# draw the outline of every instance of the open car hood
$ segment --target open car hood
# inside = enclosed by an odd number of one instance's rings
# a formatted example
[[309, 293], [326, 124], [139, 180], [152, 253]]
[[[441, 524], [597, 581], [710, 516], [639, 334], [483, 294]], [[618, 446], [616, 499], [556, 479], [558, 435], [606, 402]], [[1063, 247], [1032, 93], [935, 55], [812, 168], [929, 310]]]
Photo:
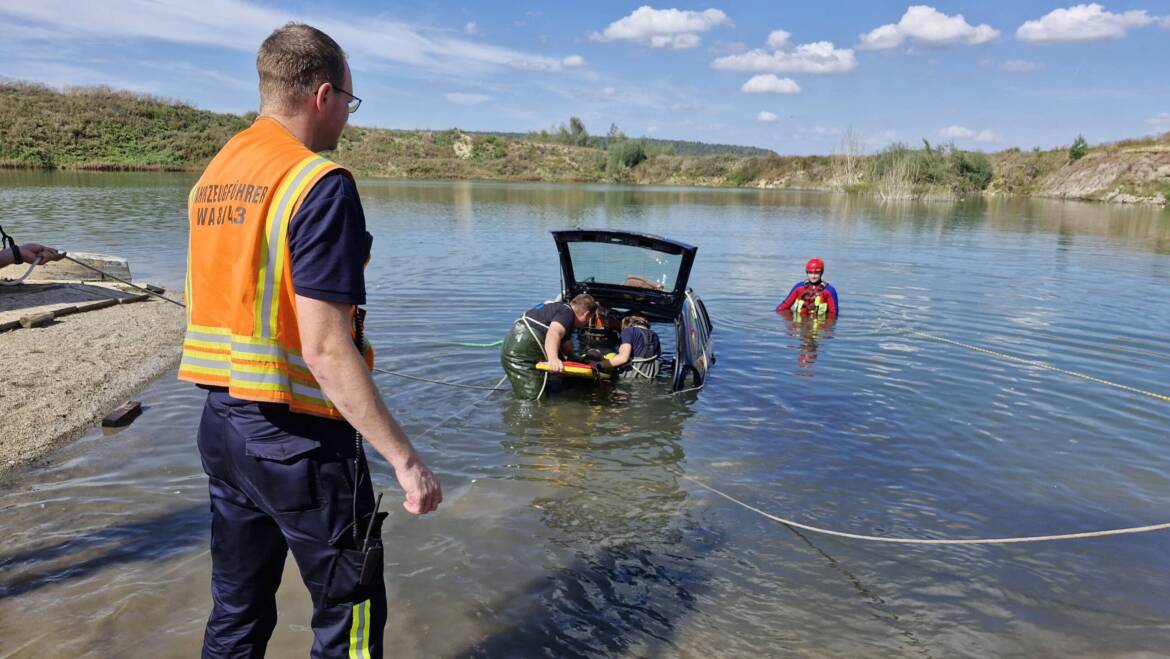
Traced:
[[559, 255], [562, 279], [562, 294], [567, 301], [579, 293], [590, 293], [600, 303], [608, 307], [637, 311], [652, 321], [671, 322], [678, 316], [686, 294], [688, 281], [697, 247], [656, 236], [623, 231], [583, 229], [552, 231]]

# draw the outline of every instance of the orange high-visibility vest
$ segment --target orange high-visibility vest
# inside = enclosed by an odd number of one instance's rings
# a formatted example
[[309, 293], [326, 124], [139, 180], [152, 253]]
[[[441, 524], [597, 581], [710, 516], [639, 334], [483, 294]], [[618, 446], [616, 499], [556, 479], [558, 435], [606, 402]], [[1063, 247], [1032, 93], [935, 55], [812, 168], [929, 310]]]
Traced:
[[[231, 396], [247, 400], [288, 404], [292, 411], [333, 418], [342, 418], [308, 368], [302, 356], [288, 241], [289, 224], [310, 189], [327, 173], [344, 168], [310, 151], [278, 121], [260, 116], [251, 127], [234, 136], [213, 159], [188, 197], [190, 239], [186, 285], [187, 327], [178, 379], [201, 384], [227, 387]], [[360, 329], [360, 313], [350, 311], [367, 365], [373, 367], [373, 352]]]

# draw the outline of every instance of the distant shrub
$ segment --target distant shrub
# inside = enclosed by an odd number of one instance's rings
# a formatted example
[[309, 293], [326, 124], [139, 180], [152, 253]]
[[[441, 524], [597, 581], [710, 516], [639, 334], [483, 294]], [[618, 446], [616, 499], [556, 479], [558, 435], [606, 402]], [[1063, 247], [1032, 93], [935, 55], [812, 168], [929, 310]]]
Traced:
[[1069, 149], [1068, 154], [1070, 161], [1077, 161], [1086, 155], [1088, 150], [1088, 145], [1082, 134], [1079, 134]]
[[727, 179], [729, 184], [735, 186], [743, 186], [755, 180], [759, 177], [762, 170], [761, 161], [757, 158], [750, 158], [745, 160], [731, 172]]
[[644, 161], [647, 157], [645, 146], [640, 140], [624, 140], [619, 142], [611, 143], [607, 150], [608, 154], [606, 172], [609, 177], [616, 179], [622, 177], [632, 169]]
[[993, 167], [989, 159], [982, 152], [971, 152], [952, 149], [950, 153], [950, 162], [953, 178], [950, 188], [959, 196], [985, 191], [993, 176]]

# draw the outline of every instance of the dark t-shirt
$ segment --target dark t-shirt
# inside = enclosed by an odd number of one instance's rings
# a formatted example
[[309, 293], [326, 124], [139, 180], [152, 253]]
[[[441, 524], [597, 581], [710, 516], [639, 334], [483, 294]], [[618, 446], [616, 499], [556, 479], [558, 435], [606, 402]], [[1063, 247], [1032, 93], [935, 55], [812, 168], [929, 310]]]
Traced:
[[292, 277], [296, 293], [305, 297], [336, 303], [358, 305], [365, 304], [364, 266], [370, 255], [372, 237], [366, 230], [364, 215], [356, 185], [346, 172], [335, 171], [324, 176], [308, 193], [290, 223], [288, 238], [291, 257]]
[[634, 327], [627, 327], [621, 331], [620, 340], [620, 344], [630, 343], [631, 347], [631, 359], [637, 359], [654, 357], [658, 357], [659, 347], [655, 336], [652, 335], [652, 330], [645, 329]]
[[[531, 318], [546, 326], [550, 326], [553, 321], [561, 323], [565, 327], [566, 336], [573, 330], [575, 323], [575, 316], [570, 306], [565, 303], [553, 303], [541, 304], [525, 313], [526, 317]], [[547, 328], [534, 325], [533, 329], [543, 338]]]

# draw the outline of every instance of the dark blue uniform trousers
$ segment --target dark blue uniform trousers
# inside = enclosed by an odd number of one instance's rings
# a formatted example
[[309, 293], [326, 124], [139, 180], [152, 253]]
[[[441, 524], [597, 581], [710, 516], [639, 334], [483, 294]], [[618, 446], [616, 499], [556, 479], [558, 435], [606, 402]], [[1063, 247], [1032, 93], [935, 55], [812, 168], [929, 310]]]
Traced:
[[[212, 517], [211, 547], [213, 608], [206, 627], [202, 657], [262, 657], [277, 620], [275, 596], [290, 548], [313, 600], [313, 657], [381, 657], [386, 616], [386, 595], [381, 562], [368, 585], [360, 586], [361, 545], [373, 511], [373, 491], [363, 458], [356, 503], [354, 499], [354, 457], [357, 451], [354, 429], [344, 422], [289, 412], [288, 406], [241, 401], [218, 389], [209, 391], [197, 436], [204, 470], [208, 474]], [[371, 542], [380, 541], [381, 513], [376, 520]], [[356, 544], [352, 533], [356, 508], [359, 536]]]

